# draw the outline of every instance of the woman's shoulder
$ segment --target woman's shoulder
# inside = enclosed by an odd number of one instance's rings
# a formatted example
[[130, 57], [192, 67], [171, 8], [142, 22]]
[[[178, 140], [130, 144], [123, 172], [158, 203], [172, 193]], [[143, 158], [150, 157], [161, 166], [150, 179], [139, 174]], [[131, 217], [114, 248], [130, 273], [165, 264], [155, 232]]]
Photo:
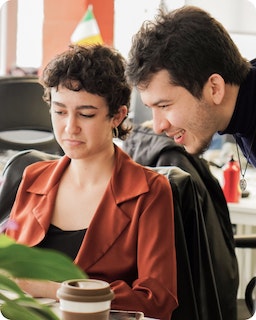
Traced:
[[27, 166], [24, 171], [23, 176], [23, 180], [25, 180], [29, 183], [31, 183], [36, 180], [38, 179], [42, 179], [46, 181], [53, 178], [54, 176], [58, 180], [61, 175], [70, 161], [70, 160], [67, 156], [63, 156], [63, 157], [57, 159], [53, 159], [38, 161]]
[[167, 185], [169, 190], [170, 184], [168, 178], [168, 167], [163, 167], [159, 168], [147, 166], [142, 166], [144, 165], [139, 164], [132, 160], [134, 164], [138, 169], [142, 171], [144, 176], [145, 176], [147, 183], [150, 187], [154, 187], [152, 186], [156, 184], [159, 186], [163, 188], [166, 188]]
[[168, 179], [169, 175], [170, 168], [166, 166], [167, 167], [143, 167], [143, 169], [145, 172], [146, 176], [150, 178], [151, 180], [155, 180], [165, 185], [169, 185], [170, 187], [169, 177]]
[[147, 187], [151, 187], [155, 182], [159, 182], [159, 185], [166, 186], [169, 182], [165, 175], [159, 172], [152, 167], [144, 166], [136, 162], [127, 154], [122, 150], [119, 149], [118, 154], [119, 161], [117, 168], [117, 174], [120, 179], [118, 179], [120, 185], [120, 181], [123, 181], [123, 178], [130, 176], [126, 181], [126, 185], [129, 182], [131, 186], [138, 185], [142, 186], [144, 183]]
[[44, 160], [38, 161], [29, 165], [26, 167], [24, 172], [29, 173], [33, 173], [43, 171], [49, 168], [53, 168], [57, 166], [57, 165], [60, 160], [61, 159], [54, 159], [52, 160]]

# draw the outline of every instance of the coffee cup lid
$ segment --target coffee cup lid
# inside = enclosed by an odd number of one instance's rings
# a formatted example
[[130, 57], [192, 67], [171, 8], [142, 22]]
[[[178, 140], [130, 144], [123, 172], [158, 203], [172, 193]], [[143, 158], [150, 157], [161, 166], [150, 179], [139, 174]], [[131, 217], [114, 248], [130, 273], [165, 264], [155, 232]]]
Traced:
[[68, 280], [63, 282], [60, 288], [57, 293], [58, 298], [71, 301], [86, 302], [97, 302], [104, 301], [113, 300], [114, 294], [110, 287], [109, 283], [101, 280], [87, 279], [76, 279], [72, 280]]

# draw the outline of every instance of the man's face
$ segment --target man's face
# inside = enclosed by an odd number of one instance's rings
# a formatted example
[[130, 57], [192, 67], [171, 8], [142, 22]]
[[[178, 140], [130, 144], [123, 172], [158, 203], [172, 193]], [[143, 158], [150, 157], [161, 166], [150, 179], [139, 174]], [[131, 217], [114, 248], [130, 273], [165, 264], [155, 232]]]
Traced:
[[143, 103], [148, 107], [152, 109], [153, 121], [153, 129], [158, 134], [165, 132], [167, 136], [173, 137], [176, 143], [182, 144], [189, 153], [196, 154], [200, 154], [207, 148], [211, 141], [213, 135], [216, 131], [217, 125], [212, 104], [205, 99], [204, 96], [200, 100], [196, 98], [187, 90], [180, 86], [175, 86], [171, 84], [168, 72], [166, 70], [162, 70], [154, 74], [149, 83], [146, 87], [138, 87]]

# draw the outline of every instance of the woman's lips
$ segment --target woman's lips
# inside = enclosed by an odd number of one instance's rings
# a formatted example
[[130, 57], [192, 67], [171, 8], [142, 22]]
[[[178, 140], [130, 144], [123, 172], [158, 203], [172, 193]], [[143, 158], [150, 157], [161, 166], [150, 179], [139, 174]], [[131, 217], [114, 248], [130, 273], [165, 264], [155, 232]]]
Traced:
[[79, 140], [69, 139], [65, 139], [63, 140], [64, 144], [72, 146], [76, 146], [82, 144], [83, 142]]

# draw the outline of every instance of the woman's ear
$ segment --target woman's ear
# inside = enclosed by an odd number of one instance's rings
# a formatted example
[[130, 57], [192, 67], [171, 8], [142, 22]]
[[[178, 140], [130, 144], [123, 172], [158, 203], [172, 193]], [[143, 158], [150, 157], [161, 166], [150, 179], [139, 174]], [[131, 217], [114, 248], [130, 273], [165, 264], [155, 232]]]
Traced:
[[207, 85], [208, 89], [209, 89], [208, 93], [210, 96], [210, 97], [214, 104], [219, 105], [223, 100], [225, 93], [225, 82], [221, 75], [217, 74], [213, 74], [208, 78]]
[[115, 115], [114, 113], [113, 119], [113, 123], [115, 127], [118, 127], [122, 121], [126, 118], [128, 111], [128, 110], [127, 106], [123, 105], [121, 106], [120, 106], [117, 113]]

